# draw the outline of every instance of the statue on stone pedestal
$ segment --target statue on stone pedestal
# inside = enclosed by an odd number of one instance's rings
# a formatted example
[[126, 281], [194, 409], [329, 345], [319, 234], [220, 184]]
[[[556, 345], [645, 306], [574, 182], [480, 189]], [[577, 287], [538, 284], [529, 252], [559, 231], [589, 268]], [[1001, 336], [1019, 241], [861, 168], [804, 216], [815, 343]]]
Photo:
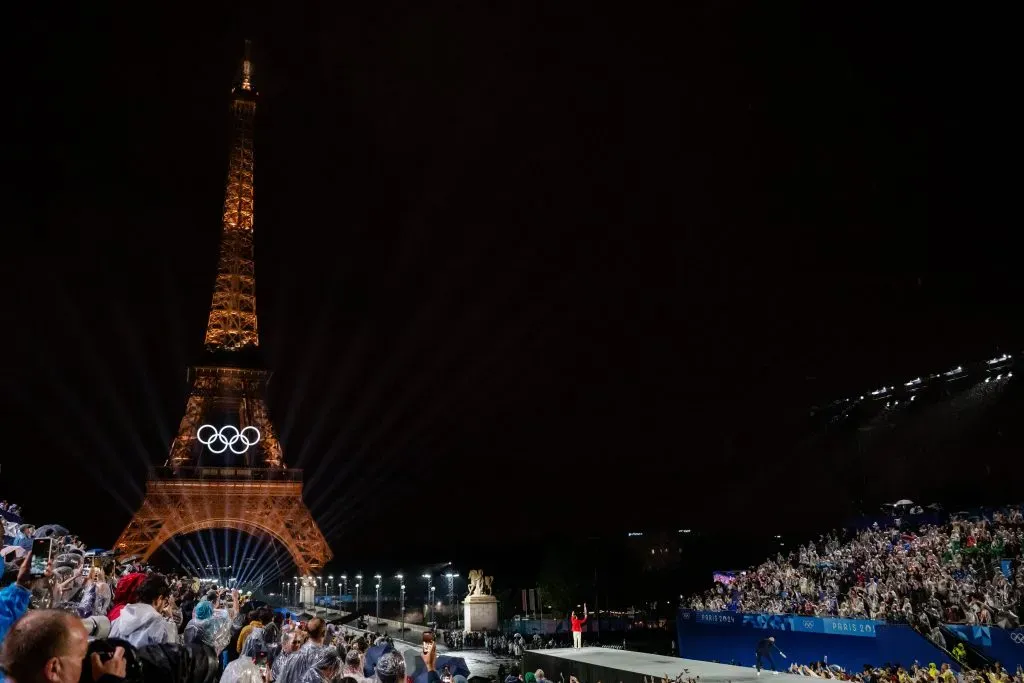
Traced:
[[493, 577], [484, 575], [483, 570], [476, 569], [469, 572], [468, 579], [469, 596], [484, 595], [492, 595], [492, 589]]

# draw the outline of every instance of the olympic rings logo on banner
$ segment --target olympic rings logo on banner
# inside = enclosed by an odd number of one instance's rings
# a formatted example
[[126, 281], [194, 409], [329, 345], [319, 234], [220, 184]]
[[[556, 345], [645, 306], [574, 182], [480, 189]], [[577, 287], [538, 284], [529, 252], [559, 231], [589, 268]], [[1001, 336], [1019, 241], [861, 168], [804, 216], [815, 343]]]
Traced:
[[804, 620], [803, 624], [806, 629], [813, 629], [815, 625], [815, 622], [810, 620]]
[[243, 454], [252, 446], [259, 442], [261, 435], [258, 429], [253, 426], [247, 426], [240, 430], [232, 425], [226, 425], [218, 429], [212, 425], [205, 424], [198, 429], [196, 435], [199, 442], [208, 447], [211, 452], [217, 454], [223, 453], [229, 449], [236, 454]]
[[1017, 631], [1019, 632], [1012, 632], [1010, 635], [1011, 640], [1015, 643], [1019, 645], [1024, 645], [1024, 632]]

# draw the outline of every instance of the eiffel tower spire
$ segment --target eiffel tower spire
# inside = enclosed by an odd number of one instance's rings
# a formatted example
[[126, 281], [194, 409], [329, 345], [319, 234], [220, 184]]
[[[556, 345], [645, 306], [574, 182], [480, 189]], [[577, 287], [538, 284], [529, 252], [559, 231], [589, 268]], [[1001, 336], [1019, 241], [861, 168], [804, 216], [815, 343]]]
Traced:
[[253, 239], [254, 197], [253, 172], [253, 132], [257, 94], [252, 85], [253, 66], [250, 57], [250, 41], [246, 41], [239, 82], [233, 90], [231, 111], [234, 127], [226, 185], [219, 262], [205, 340], [205, 347], [211, 351], [239, 351], [256, 348], [259, 344], [255, 295]]

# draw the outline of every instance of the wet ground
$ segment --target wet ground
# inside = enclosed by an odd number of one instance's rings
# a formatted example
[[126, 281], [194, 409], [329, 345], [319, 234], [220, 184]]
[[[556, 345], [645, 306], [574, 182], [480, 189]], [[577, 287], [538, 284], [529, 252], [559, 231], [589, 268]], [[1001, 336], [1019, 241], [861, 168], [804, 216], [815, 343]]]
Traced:
[[[481, 649], [450, 650], [447, 646], [439, 642], [438, 647], [439, 653], [463, 658], [472, 676], [496, 677], [500, 665], [504, 664], [506, 670], [514, 669], [518, 671], [519, 663], [515, 658], [494, 656], [489, 650]], [[347, 614], [333, 610], [319, 610], [320, 616], [324, 616], [329, 620], [333, 618]], [[410, 640], [394, 638], [395, 640], [414, 647], [421, 647], [421, 640]], [[345, 629], [352, 631], [358, 631], [362, 630], [346, 624]], [[298, 608], [288, 608], [298, 612]]]

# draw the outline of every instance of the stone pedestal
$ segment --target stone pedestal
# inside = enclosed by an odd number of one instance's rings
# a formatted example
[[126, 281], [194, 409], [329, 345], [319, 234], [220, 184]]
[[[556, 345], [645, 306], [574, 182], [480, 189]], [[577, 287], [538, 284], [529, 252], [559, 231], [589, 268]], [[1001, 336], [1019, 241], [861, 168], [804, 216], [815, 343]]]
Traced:
[[498, 599], [491, 595], [473, 595], [466, 598], [464, 605], [464, 631], [469, 632], [479, 632], [493, 630], [498, 628]]
[[314, 603], [315, 589], [315, 580], [310, 580], [308, 577], [303, 579], [300, 588], [300, 605], [307, 607], [312, 607]]

